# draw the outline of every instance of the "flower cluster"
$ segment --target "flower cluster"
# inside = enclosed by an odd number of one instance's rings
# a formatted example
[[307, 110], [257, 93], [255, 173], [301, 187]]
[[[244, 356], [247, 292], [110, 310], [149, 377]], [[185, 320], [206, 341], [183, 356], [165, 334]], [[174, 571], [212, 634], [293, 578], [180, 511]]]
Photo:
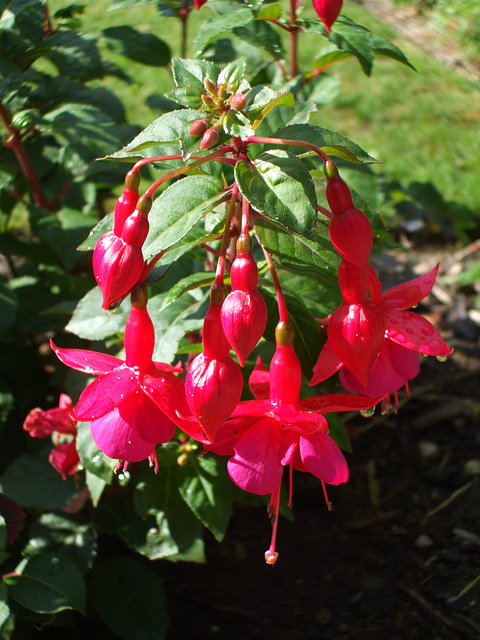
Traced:
[[[95, 377], [81, 394], [75, 406], [63, 395], [59, 408], [44, 412], [35, 409], [27, 418], [24, 428], [37, 438], [55, 433], [70, 437], [69, 442], [57, 442], [50, 460], [64, 477], [78, 469], [78, 457], [75, 450], [75, 421], [89, 422], [93, 439], [101, 452], [125, 465], [147, 459], [157, 468], [156, 446], [180, 437], [183, 441], [189, 436], [203, 445], [205, 454], [228, 456], [227, 469], [231, 480], [244, 491], [259, 495], [270, 495], [269, 511], [273, 526], [272, 541], [265, 556], [268, 564], [276, 562], [275, 544], [283, 470], [289, 468], [291, 504], [292, 469], [313, 474], [324, 485], [346, 482], [349, 474], [346, 460], [328, 429], [327, 413], [347, 411], [370, 411], [378, 402], [385, 402], [419, 372], [419, 353], [445, 359], [451, 352], [430, 322], [408, 310], [430, 294], [438, 269], [384, 292], [371, 262], [373, 235], [369, 219], [354, 204], [348, 187], [327, 155], [318, 151], [324, 162], [329, 239], [341, 258], [337, 278], [343, 301], [321, 325], [327, 328], [327, 338], [314, 368], [310, 384], [315, 387], [338, 372], [340, 381], [348, 393], [320, 394], [301, 398], [302, 368], [295, 349], [295, 333], [271, 254], [263, 252], [276, 293], [278, 312], [275, 335], [275, 351], [268, 368], [259, 358], [248, 382], [254, 400], [241, 399], [244, 386], [243, 367], [264, 335], [268, 319], [267, 307], [258, 289], [259, 272], [254, 255], [252, 221], [257, 215], [235, 182], [232, 188], [220, 245], [208, 309], [203, 322], [201, 353], [177, 365], [154, 361], [155, 329], [148, 311], [148, 290], [144, 280], [157, 258], [147, 264], [141, 251], [149, 230], [148, 218], [154, 190], [170, 176], [162, 177], [139, 198], [139, 164], [126, 175], [125, 188], [115, 207], [114, 229], [100, 237], [93, 255], [93, 270], [103, 296], [102, 308], [108, 309], [130, 294], [131, 305], [124, 333], [124, 358], [86, 350], [52, 347], [62, 364]], [[231, 164], [248, 157], [248, 144], [273, 140], [250, 136], [245, 142], [239, 139], [206, 156], [200, 156], [190, 167], [212, 160], [227, 161], [223, 154], [231, 153]], [[206, 79], [205, 105], [216, 104], [215, 117], [226, 106], [226, 89]], [[207, 122], [196, 120], [189, 134], [203, 135], [201, 149], [214, 146], [218, 140], [204, 144]], [[232, 95], [227, 108], [243, 110], [246, 101]], [[325, 15], [327, 29], [337, 15]]]

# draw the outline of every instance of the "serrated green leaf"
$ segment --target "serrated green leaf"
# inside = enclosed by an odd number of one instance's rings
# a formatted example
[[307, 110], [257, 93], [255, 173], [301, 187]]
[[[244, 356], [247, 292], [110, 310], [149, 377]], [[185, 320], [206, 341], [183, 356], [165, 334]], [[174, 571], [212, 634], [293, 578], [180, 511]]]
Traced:
[[[149, 125], [125, 147], [117, 152], [106, 157], [114, 159], [124, 159], [135, 160], [146, 157], [150, 157], [158, 155], [164, 155], [161, 148], [156, 153], [155, 149], [160, 145], [175, 143], [180, 145], [180, 140], [187, 136], [192, 139], [192, 144], [200, 144], [198, 137], [192, 136], [186, 133], [187, 125], [204, 116], [202, 112], [190, 109], [182, 109], [163, 114]], [[147, 149], [152, 149], [152, 146], [154, 150], [146, 153]], [[175, 151], [178, 153], [179, 149]]]
[[241, 84], [244, 77], [247, 62], [246, 58], [242, 57], [231, 62], [219, 73], [217, 84], [224, 84], [229, 92], [236, 93]]
[[334, 64], [335, 64], [349, 58], [354, 57], [352, 53], [346, 51], [342, 51], [335, 47], [329, 46], [322, 50], [319, 55], [315, 58], [314, 63], [314, 68], [323, 70]]
[[384, 56], [388, 57], [409, 67], [413, 70], [416, 71], [415, 67], [411, 64], [404, 54], [397, 46], [385, 39], [379, 36], [373, 35], [373, 45], [375, 50], [375, 54]]
[[223, 122], [223, 126], [225, 133], [229, 136], [244, 137], [255, 134], [252, 124], [244, 114], [233, 110], [230, 110], [227, 114]]
[[228, 195], [223, 189], [223, 185], [218, 179], [205, 175], [192, 175], [172, 183], [154, 202], [149, 216], [150, 230], [143, 248], [144, 255], [147, 259], [169, 248], [186, 236], [199, 220], [221, 202]]
[[221, 68], [212, 62], [205, 60], [194, 60], [188, 59], [172, 58], [172, 72], [174, 81], [177, 88], [195, 87], [204, 91], [204, 79], [207, 78], [212, 81], [215, 82], [221, 70]]
[[[296, 103], [293, 95], [289, 92], [279, 94], [277, 93], [262, 109], [260, 114], [253, 123], [253, 128], [257, 130], [260, 126], [275, 108], [278, 113], [278, 108], [283, 107], [294, 107]], [[273, 116], [268, 119], [269, 123], [273, 121]], [[266, 135], [264, 132], [258, 135]]]
[[102, 295], [99, 288], [95, 287], [84, 296], [79, 302], [70, 320], [65, 328], [68, 331], [84, 339], [97, 340], [101, 340], [110, 336], [123, 333], [129, 310], [129, 302], [125, 301], [115, 312], [110, 314], [101, 308], [102, 300]]
[[15, 569], [20, 575], [8, 579], [9, 593], [13, 599], [23, 606], [36, 612], [53, 614], [68, 609], [74, 609], [82, 613], [85, 613], [86, 595], [86, 590], [83, 577], [76, 565], [66, 557], [61, 557], [45, 553], [24, 561]]
[[285, 53], [281, 37], [279, 33], [274, 29], [270, 23], [263, 20], [256, 19], [245, 26], [234, 29], [235, 35], [251, 45], [267, 51], [275, 60], [279, 60], [283, 58]]
[[273, 150], [260, 156], [255, 161], [256, 170], [244, 161], [238, 162], [235, 168], [235, 173], [239, 190], [255, 209], [274, 221], [278, 221], [286, 228], [312, 239], [315, 237], [315, 224], [317, 213], [315, 190], [310, 175], [302, 162], [289, 152], [278, 150]]
[[89, 583], [89, 590], [91, 594], [91, 601], [96, 612], [103, 622], [120, 638], [127, 640], [164, 640], [166, 631], [167, 619], [165, 597], [161, 581], [154, 573], [143, 564], [131, 557], [123, 557], [108, 559], [94, 567]]
[[85, 251], [94, 250], [97, 242], [101, 236], [109, 231], [113, 230], [114, 222], [114, 211], [113, 213], [108, 214], [97, 223], [90, 231], [87, 237], [77, 248], [78, 251]]
[[225, 534], [232, 510], [232, 497], [231, 484], [226, 469], [226, 461], [218, 457], [212, 456], [198, 457], [193, 454], [189, 454], [187, 464], [176, 469], [175, 478], [181, 496], [196, 516], [213, 534], [218, 541], [222, 540]]
[[269, 220], [257, 219], [255, 223], [255, 232], [263, 246], [277, 259], [279, 263], [288, 268], [296, 271], [316, 273], [322, 277], [333, 282], [337, 281], [337, 272], [340, 259], [338, 255], [333, 249], [330, 242], [320, 236], [316, 241], [312, 241], [300, 235], [296, 234]]
[[199, 273], [194, 273], [180, 280], [168, 291], [163, 300], [163, 303], [160, 312], [178, 298], [188, 291], [207, 286], [212, 286], [215, 280], [215, 272], [197, 272]]
[[282, 13], [282, 9], [281, 5], [275, 4], [270, 4], [266, 6], [262, 6], [257, 13], [256, 16], [257, 19], [268, 20], [278, 20]]
[[43, 510], [50, 510], [63, 507], [75, 497], [78, 492], [71, 476], [64, 481], [59, 473], [46, 461], [42, 461], [28, 454], [24, 453], [12, 462], [0, 479], [0, 491], [13, 500], [26, 507], [31, 507]]
[[135, 61], [150, 66], [166, 66], [170, 61], [170, 50], [167, 44], [161, 39], [150, 33], [141, 33], [129, 26], [125, 26], [110, 27], [102, 31], [111, 50]]
[[292, 153], [304, 154], [306, 151], [305, 147], [296, 147], [293, 142], [295, 140], [303, 140], [321, 148], [325, 153], [339, 156], [352, 162], [365, 163], [373, 163], [378, 161], [371, 156], [358, 145], [352, 141], [336, 132], [312, 124], [304, 123], [299, 124], [292, 124], [278, 129], [272, 133], [272, 137], [276, 137], [293, 141], [289, 149]]

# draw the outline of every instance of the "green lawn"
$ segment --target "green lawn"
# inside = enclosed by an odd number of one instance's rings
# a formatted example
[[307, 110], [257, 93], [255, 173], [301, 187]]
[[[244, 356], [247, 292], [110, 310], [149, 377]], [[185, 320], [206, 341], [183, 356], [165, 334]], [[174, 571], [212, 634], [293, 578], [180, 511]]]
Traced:
[[[334, 102], [324, 107], [314, 117], [314, 122], [350, 137], [382, 162], [376, 170], [406, 185], [413, 182], [431, 182], [441, 193], [447, 202], [471, 209], [474, 217], [480, 218], [480, 192], [477, 175], [480, 164], [480, 138], [478, 132], [480, 117], [480, 93], [478, 83], [448, 69], [426, 55], [415, 46], [402, 40], [389, 25], [385, 25], [354, 2], [344, 2], [344, 13], [354, 20], [396, 43], [405, 53], [416, 68], [418, 73], [388, 59], [380, 58], [375, 62], [373, 74], [370, 78], [359, 72], [359, 64], [352, 59], [331, 68], [330, 72], [341, 79], [341, 89]], [[156, 69], [133, 63], [112, 54], [114, 61], [130, 73], [135, 80], [130, 86], [112, 77], [108, 86], [122, 96], [130, 119], [143, 127], [159, 115], [159, 110], [146, 104], [150, 95], [163, 95], [173, 87], [169, 69]], [[164, 18], [159, 15], [154, 4], [136, 8], [108, 11], [109, 0], [97, 0], [86, 5], [84, 17], [85, 27], [89, 31], [126, 23], [144, 31], [150, 31], [169, 42], [173, 55], [178, 56], [180, 51], [180, 26], [177, 20]], [[300, 63], [307, 66], [326, 41], [319, 36], [308, 35], [301, 40]], [[202, 21], [210, 15], [207, 4], [200, 11], [191, 13], [190, 33], [193, 37]], [[52, 11], [69, 3], [61, 0], [49, 0]], [[305, 12], [312, 15], [310, 5]]]

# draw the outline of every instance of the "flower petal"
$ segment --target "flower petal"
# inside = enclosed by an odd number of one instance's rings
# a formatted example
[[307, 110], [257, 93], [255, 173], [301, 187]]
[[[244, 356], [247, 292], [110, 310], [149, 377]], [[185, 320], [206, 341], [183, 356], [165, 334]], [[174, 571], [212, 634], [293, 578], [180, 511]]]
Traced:
[[84, 389], [74, 410], [74, 416], [76, 420], [83, 421], [87, 421], [96, 420], [119, 405], [128, 395], [133, 393], [138, 390], [139, 384], [139, 380], [134, 370], [124, 366], [116, 369], [110, 373], [99, 377]]
[[282, 444], [283, 434], [275, 421], [266, 418], [259, 421], [245, 432], [238, 440], [235, 446], [235, 456], [228, 461], [227, 467], [230, 477], [236, 485], [248, 492], [260, 495], [270, 494], [279, 489], [283, 472], [282, 457]]
[[109, 355], [87, 350], [73, 349], [64, 349], [56, 347], [51, 340], [50, 345], [53, 350], [62, 363], [76, 370], [92, 375], [102, 375], [110, 372], [114, 369], [122, 365], [123, 361], [118, 358]]
[[409, 281], [393, 287], [387, 290], [383, 295], [383, 299], [386, 309], [399, 309], [403, 310], [408, 309], [417, 304], [427, 296], [431, 291], [435, 283], [436, 276], [439, 268], [439, 263], [436, 267], [426, 274]]
[[437, 356], [450, 355], [454, 349], [449, 349], [434, 326], [427, 319], [408, 311], [400, 311], [389, 310], [386, 315], [386, 335], [389, 339], [406, 348], [426, 355]]
[[301, 400], [301, 409], [323, 414], [341, 411], [352, 411], [366, 409], [371, 407], [378, 402], [381, 401], [383, 396], [377, 399], [367, 398], [361, 396], [349, 394], [330, 394], [311, 397]]
[[260, 356], [258, 355], [255, 366], [249, 378], [249, 388], [256, 400], [264, 400], [270, 398], [270, 374], [268, 368], [263, 363]]
[[147, 396], [142, 393], [134, 395], [137, 401], [137, 409], [134, 418], [134, 425], [143, 440], [159, 443], [165, 443], [171, 440], [175, 432], [175, 425], [171, 419], [167, 417], [163, 411]]
[[300, 437], [300, 452], [301, 458], [308, 471], [320, 479], [330, 484], [338, 484], [347, 481], [349, 476], [348, 466], [344, 457], [340, 449], [333, 439], [324, 431], [321, 430], [315, 433]]
[[309, 383], [310, 386], [314, 386], [320, 383], [330, 377], [339, 370], [343, 366], [343, 362], [333, 353], [327, 340], [320, 353], [316, 363], [313, 369], [313, 376]]
[[107, 413], [97, 420], [92, 421], [90, 425], [93, 439], [100, 450], [110, 458], [133, 462], [141, 461], [149, 457], [154, 450], [156, 443], [143, 440], [135, 426], [135, 418], [138, 406], [134, 396], [129, 396], [118, 408]]

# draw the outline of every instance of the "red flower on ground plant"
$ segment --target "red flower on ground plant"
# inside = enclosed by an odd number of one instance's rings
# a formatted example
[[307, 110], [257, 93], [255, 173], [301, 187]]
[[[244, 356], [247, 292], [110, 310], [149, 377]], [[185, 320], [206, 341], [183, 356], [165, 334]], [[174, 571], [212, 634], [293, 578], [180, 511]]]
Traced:
[[[76, 448], [76, 421], [72, 416], [72, 401], [68, 395], [61, 394], [58, 407], [47, 410], [36, 408], [30, 411], [24, 422], [23, 427], [32, 437], [43, 438], [54, 435], [55, 444], [49, 456], [49, 462], [64, 478], [77, 472], [80, 461]], [[67, 441], [62, 440], [62, 436], [67, 437]]]
[[318, 384], [340, 370], [340, 380], [346, 389], [371, 397], [382, 396], [386, 398], [391, 393], [395, 394], [404, 385], [408, 385], [408, 380], [412, 379], [419, 373], [419, 354], [432, 355], [444, 361], [453, 351], [445, 343], [437, 330], [428, 320], [408, 310], [426, 297], [432, 291], [439, 265], [424, 275], [389, 289], [382, 294], [380, 283], [374, 269], [370, 270], [369, 285], [371, 297], [382, 309], [385, 315], [386, 326], [383, 344], [366, 380], [363, 384], [347, 365], [334, 353], [328, 340], [325, 344], [315, 365], [311, 385]]
[[346, 394], [317, 396], [300, 400], [301, 374], [300, 364], [293, 347], [293, 330], [290, 324], [281, 322], [277, 327], [277, 347], [268, 373], [260, 361], [252, 374], [249, 387], [258, 399], [240, 402], [227, 423], [218, 431], [216, 442], [208, 448], [221, 455], [232, 455], [227, 466], [229, 475], [235, 484], [247, 492], [262, 495], [272, 494], [271, 505], [274, 521], [274, 529], [270, 548], [266, 553], [266, 562], [273, 565], [277, 556], [275, 549], [276, 521], [282, 474], [285, 466], [313, 474], [324, 483], [337, 484], [348, 481], [348, 468], [344, 457], [338, 446], [328, 433], [328, 425], [324, 413], [346, 410], [359, 410], [369, 408], [375, 403], [373, 399]]
[[[136, 462], [153, 456], [156, 443], [168, 442], [174, 435], [175, 425], [190, 424], [187, 418], [190, 414], [186, 402], [183, 381], [174, 374], [182, 371], [180, 367], [152, 361], [155, 337], [153, 325], [146, 308], [148, 294], [145, 286], [141, 285], [132, 291], [132, 307], [125, 328], [125, 360], [92, 351], [73, 349], [61, 349], [50, 343], [58, 358], [66, 365], [90, 375], [99, 376], [82, 393], [72, 415], [77, 421], [89, 421], [93, 438], [99, 449], [112, 458], [130, 462]], [[187, 419], [180, 418], [179, 414]]]

